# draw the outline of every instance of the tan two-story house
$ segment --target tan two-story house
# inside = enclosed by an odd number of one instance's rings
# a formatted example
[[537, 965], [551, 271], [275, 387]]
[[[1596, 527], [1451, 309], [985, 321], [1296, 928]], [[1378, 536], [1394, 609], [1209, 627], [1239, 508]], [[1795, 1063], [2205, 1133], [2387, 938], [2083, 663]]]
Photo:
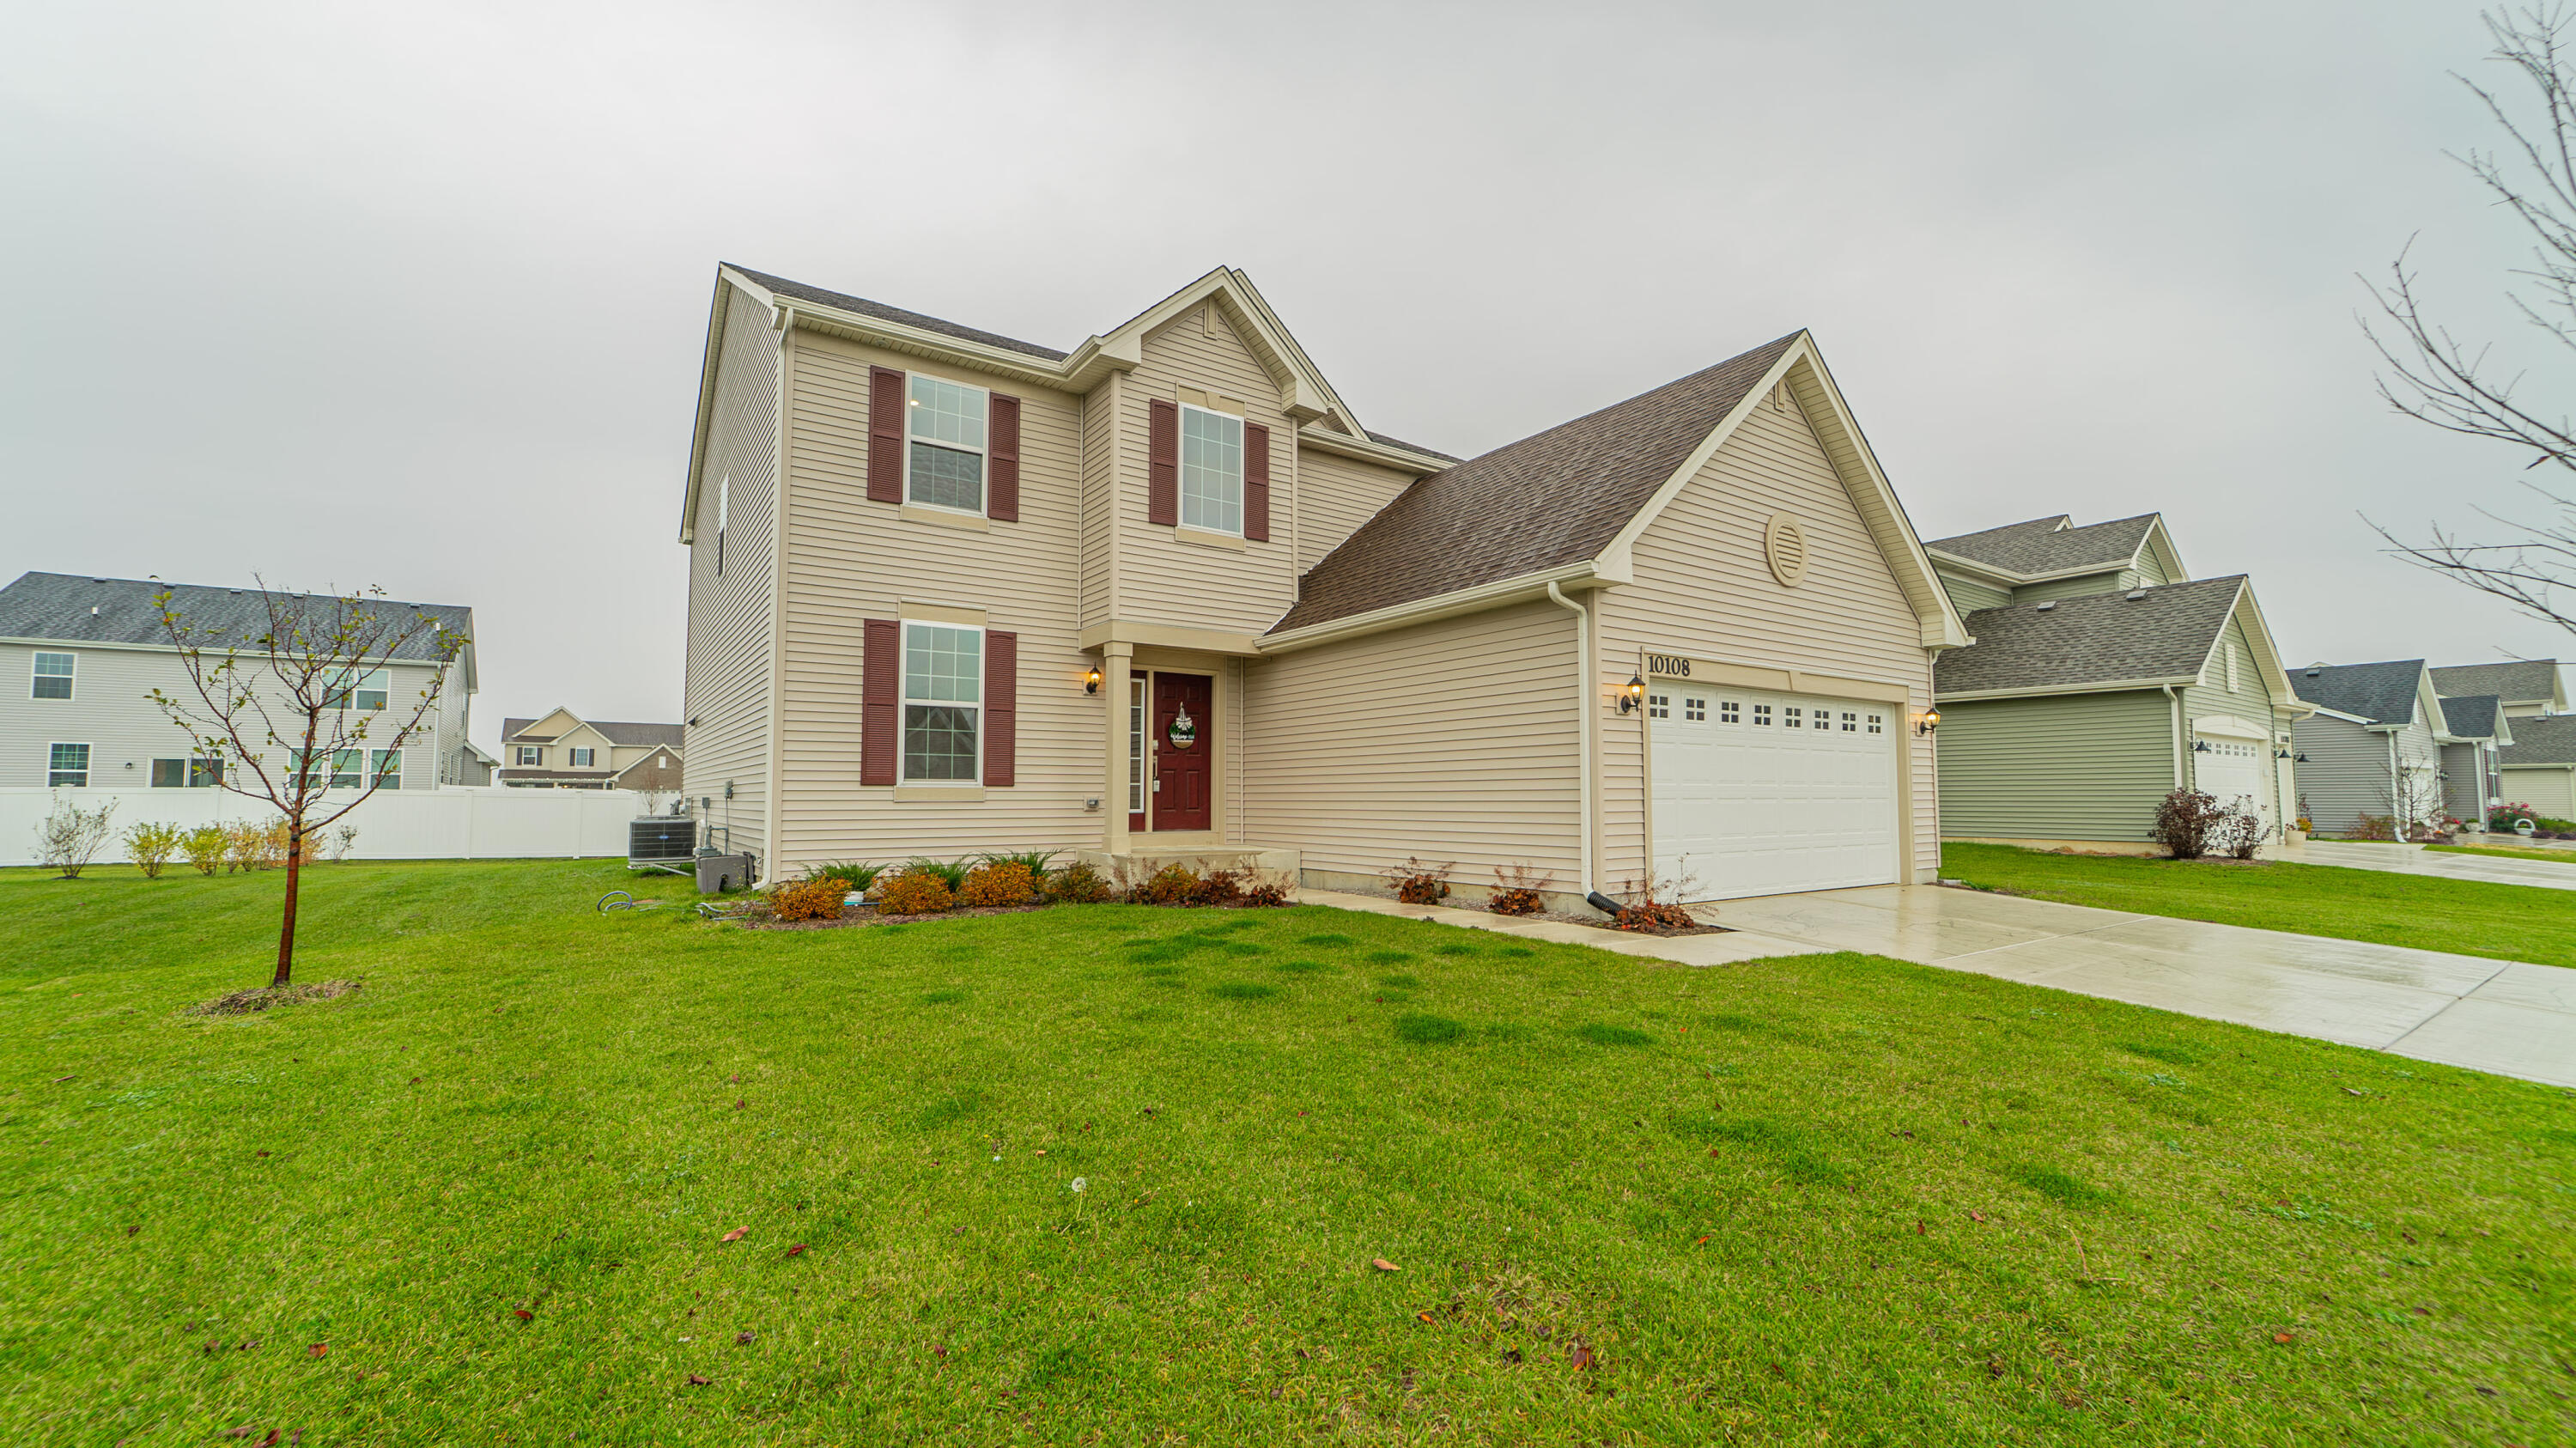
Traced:
[[684, 793], [713, 800], [727, 841], [778, 880], [813, 862], [1062, 847], [1135, 869], [1174, 857], [1264, 864], [1324, 886], [1365, 883], [1408, 855], [1455, 864], [1466, 895], [1512, 865], [1546, 872], [1560, 905], [1660, 874], [1701, 899], [1930, 879], [1938, 860], [1929, 707], [1934, 655], [1968, 637], [1811, 339], [1800, 332], [1466, 462], [1368, 430], [1241, 272], [1219, 268], [1068, 353], [728, 265], [717, 275], [680, 534], [691, 550]]
[[683, 776], [681, 760], [684, 730], [678, 724], [586, 720], [559, 706], [541, 717], [504, 719], [501, 762], [495, 781], [510, 788], [624, 789], [651, 793], [677, 791]]

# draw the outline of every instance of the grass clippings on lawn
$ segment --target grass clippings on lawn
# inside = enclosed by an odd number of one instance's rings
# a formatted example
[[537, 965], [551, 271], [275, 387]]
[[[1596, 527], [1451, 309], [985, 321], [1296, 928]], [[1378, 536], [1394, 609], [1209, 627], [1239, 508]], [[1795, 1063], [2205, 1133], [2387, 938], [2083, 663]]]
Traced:
[[2077, 905], [2540, 964], [2576, 967], [2576, 891], [2290, 862], [2182, 861], [2125, 856], [2079, 855], [1953, 841], [1943, 843], [1941, 875], [1972, 887]]
[[238, 991], [184, 1008], [186, 1014], [202, 1016], [236, 1016], [319, 1000], [335, 999], [359, 990], [363, 983], [353, 980], [336, 980], [315, 984], [292, 984], [281, 987], [263, 987]]
[[1801, 956], [1700, 971], [1586, 948], [1313, 907], [1226, 914], [1102, 906], [798, 934], [729, 930], [676, 911], [595, 913], [619, 864], [340, 865], [307, 871], [302, 969], [368, 987], [326, 1008], [181, 1018], [172, 1009], [267, 975], [276, 878], [0, 875], [0, 1067], [5, 1067], [8, 1442], [396, 1442], [754, 1445], [1359, 1441], [2016, 1443], [2566, 1442], [2576, 1312], [2576, 1097], [2530, 1084], [1862, 955]]

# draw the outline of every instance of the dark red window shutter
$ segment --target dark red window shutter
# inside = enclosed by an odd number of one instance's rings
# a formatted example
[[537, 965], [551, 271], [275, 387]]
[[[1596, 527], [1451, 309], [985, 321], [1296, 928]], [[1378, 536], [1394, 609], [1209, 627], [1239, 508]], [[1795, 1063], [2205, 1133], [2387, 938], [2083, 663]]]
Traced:
[[1148, 440], [1148, 523], [1158, 525], [1175, 525], [1179, 520], [1179, 411], [1177, 402], [1157, 399], [1150, 402]]
[[1016, 522], [1020, 520], [1020, 398], [995, 393], [989, 394], [988, 430], [987, 513], [992, 520]]
[[861, 715], [862, 738], [861, 785], [895, 785], [899, 777], [901, 664], [901, 624], [895, 620], [864, 619], [862, 672], [863, 688]]
[[985, 633], [983, 783], [991, 788], [1015, 786], [1016, 680], [1017, 633], [988, 629]]
[[866, 483], [869, 501], [900, 504], [903, 500], [903, 477], [906, 424], [905, 373], [877, 366], [871, 369], [868, 461]]
[[1246, 422], [1243, 486], [1243, 532], [1248, 541], [1270, 541], [1270, 431], [1266, 426]]

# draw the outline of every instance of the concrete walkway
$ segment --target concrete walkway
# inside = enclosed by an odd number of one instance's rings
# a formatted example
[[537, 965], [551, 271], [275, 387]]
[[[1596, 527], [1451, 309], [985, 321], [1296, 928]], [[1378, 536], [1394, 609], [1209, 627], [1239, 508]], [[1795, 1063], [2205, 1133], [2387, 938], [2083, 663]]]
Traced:
[[2415, 844], [2343, 842], [2314, 840], [2284, 848], [2277, 857], [2285, 862], [2355, 868], [2576, 891], [2576, 863], [2539, 857], [2527, 858], [2433, 852]]
[[1558, 922], [1519, 922], [1478, 911], [1407, 906], [1387, 898], [1309, 889], [1299, 893], [1305, 903], [1424, 919], [1695, 965], [1717, 965], [1779, 955], [1851, 949], [2576, 1088], [2576, 970], [2088, 908], [1936, 886], [1884, 886], [1726, 902], [1714, 912], [1733, 932], [1662, 939]]

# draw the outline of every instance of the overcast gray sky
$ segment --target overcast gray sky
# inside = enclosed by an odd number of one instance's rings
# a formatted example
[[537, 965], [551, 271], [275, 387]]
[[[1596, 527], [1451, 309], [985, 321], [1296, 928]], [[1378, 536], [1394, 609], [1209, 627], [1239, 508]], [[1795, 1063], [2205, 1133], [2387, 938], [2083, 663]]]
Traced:
[[1244, 267], [1369, 426], [1467, 456], [1808, 326], [1926, 538], [2064, 510], [2084, 522], [2162, 509], [2195, 573], [2248, 572], [2291, 660], [2576, 654], [2576, 642], [2380, 555], [2358, 511], [2411, 527], [2507, 494], [2525, 460], [2390, 417], [2374, 397], [2355, 272], [2380, 270], [2411, 234], [2434, 303], [2466, 329], [2540, 361], [2499, 303], [2520, 243], [2442, 151], [2487, 143], [2487, 123], [2444, 71], [2476, 69], [2488, 46], [2471, 3], [1536, 6], [1054, 6], [14, 4], [0, 53], [0, 258], [20, 287], [0, 339], [0, 579], [26, 569], [352, 586], [476, 608], [482, 675], [475, 735], [560, 702], [594, 718], [676, 719], [684, 644], [679, 501], [713, 267], [720, 258], [1065, 348], [1219, 263]]

